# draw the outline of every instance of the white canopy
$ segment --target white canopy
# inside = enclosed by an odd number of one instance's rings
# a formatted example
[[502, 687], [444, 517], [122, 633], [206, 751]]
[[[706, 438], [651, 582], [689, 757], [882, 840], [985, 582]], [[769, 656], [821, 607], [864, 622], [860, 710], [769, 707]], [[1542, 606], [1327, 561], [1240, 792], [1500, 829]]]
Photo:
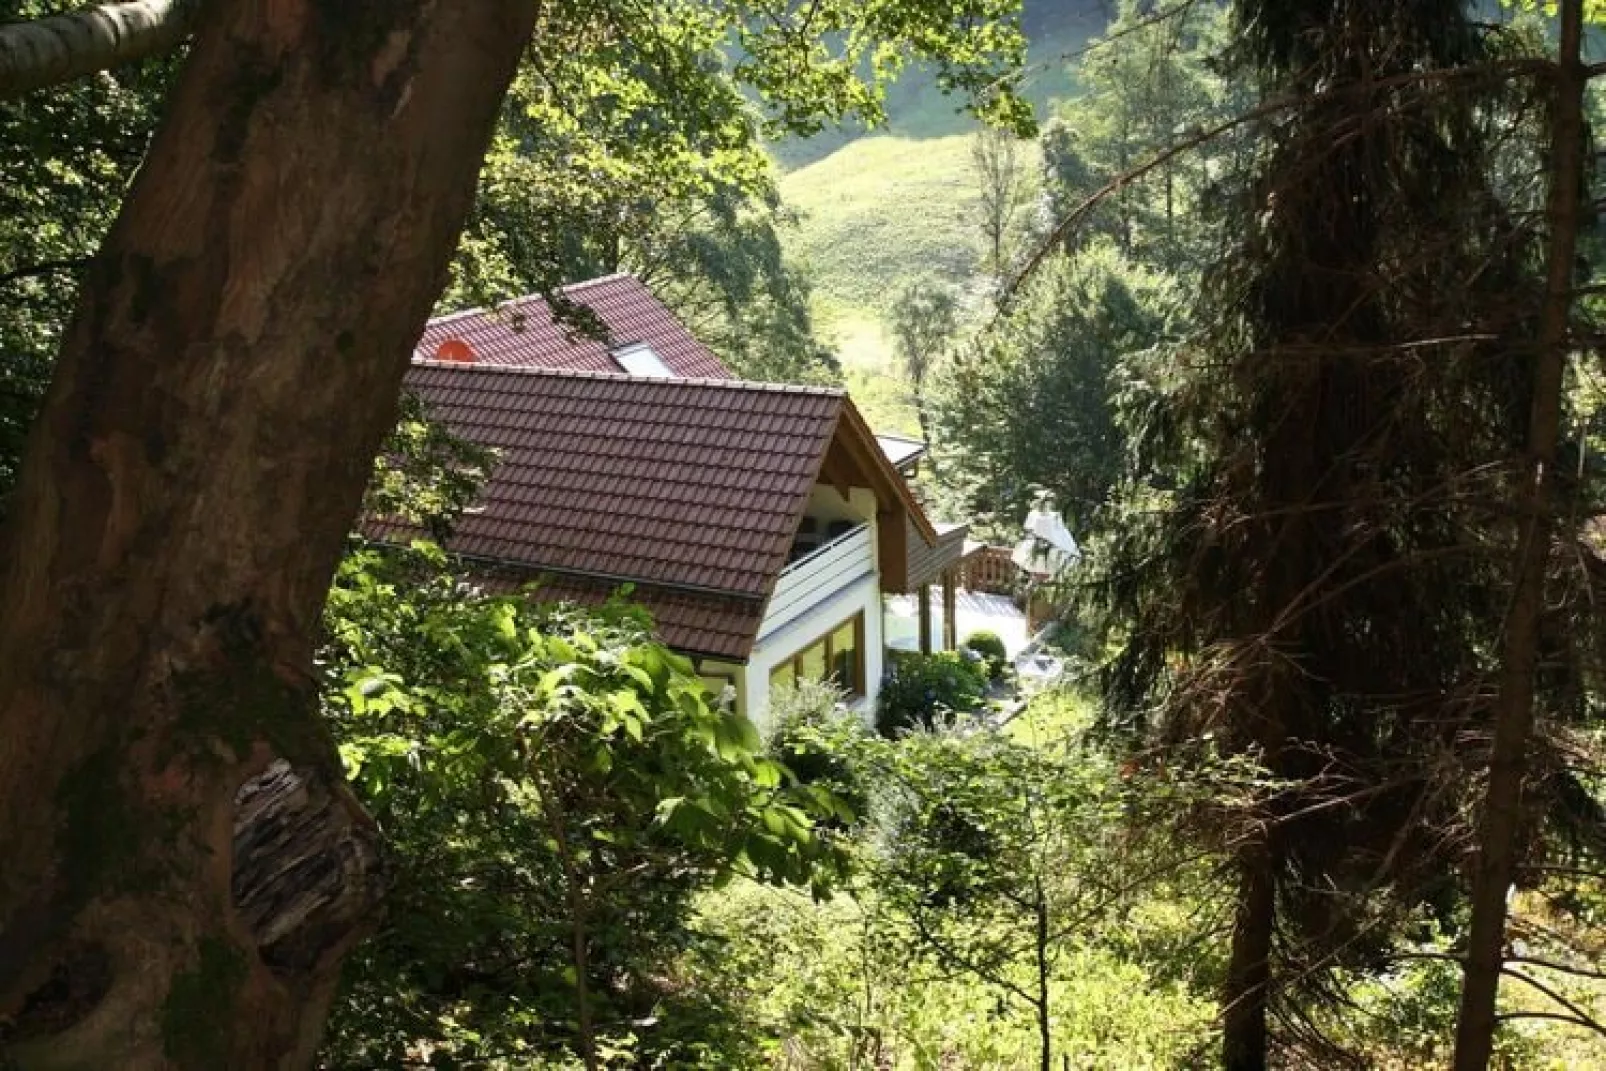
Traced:
[[1082, 555], [1078, 544], [1065, 525], [1059, 513], [1045, 506], [1040, 506], [1029, 513], [1025, 523], [1026, 535], [1014, 549], [1012, 559], [1019, 568], [1035, 576], [1052, 576], [1078, 561]]

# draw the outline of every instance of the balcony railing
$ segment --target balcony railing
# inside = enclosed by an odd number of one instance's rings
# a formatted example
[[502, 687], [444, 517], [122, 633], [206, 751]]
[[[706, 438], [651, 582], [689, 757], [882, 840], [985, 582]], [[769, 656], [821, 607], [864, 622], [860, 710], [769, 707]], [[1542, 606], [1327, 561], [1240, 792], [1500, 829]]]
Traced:
[[766, 633], [799, 616], [841, 588], [873, 571], [875, 562], [870, 525], [861, 524], [785, 567], [780, 574], [766, 612], [762, 631]]

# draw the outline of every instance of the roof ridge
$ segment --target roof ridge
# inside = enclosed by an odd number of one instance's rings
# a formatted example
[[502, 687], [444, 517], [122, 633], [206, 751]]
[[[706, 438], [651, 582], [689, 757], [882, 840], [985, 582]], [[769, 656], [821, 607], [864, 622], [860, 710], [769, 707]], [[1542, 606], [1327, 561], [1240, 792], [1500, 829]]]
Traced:
[[624, 279], [629, 279], [640, 282], [631, 272], [620, 271], [569, 284], [565, 284], [557, 288], [560, 292], [566, 293], [604, 283]]
[[426, 324], [426, 333], [429, 328], [450, 323], [468, 317], [486, 312], [485, 307], [472, 307], [429, 319]]
[[651, 377], [634, 375], [624, 372], [603, 372], [524, 365], [512, 365], [483, 362], [445, 361], [415, 357], [411, 363], [420, 367], [445, 368], [460, 371], [515, 375], [560, 379], [575, 379], [709, 387], [740, 391], [811, 395], [820, 397], [847, 398], [846, 388], [807, 385], [772, 383], [748, 380], [677, 376]]
[[[538, 289], [487, 306], [476, 306], [429, 319], [425, 328], [446, 324], [475, 314], [494, 315], [504, 310], [533, 300], [548, 304], [546, 294]], [[575, 291], [627, 278], [639, 282], [630, 272], [616, 272], [556, 287], [554, 291], [567, 295]]]

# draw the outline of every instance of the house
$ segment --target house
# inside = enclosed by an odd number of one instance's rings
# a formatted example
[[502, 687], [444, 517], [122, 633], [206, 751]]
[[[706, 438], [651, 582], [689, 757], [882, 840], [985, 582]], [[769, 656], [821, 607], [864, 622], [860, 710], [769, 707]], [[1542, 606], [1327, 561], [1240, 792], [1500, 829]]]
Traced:
[[[498, 461], [478, 501], [461, 519], [447, 547], [505, 589], [533, 582], [548, 596], [596, 604], [623, 588], [652, 614], [661, 640], [691, 658], [711, 686], [732, 688], [738, 709], [763, 725], [771, 687], [804, 677], [836, 680], [862, 710], [871, 711], [884, 666], [884, 596], [918, 592], [929, 623], [932, 586], [942, 586], [949, 607], [965, 544], [963, 527], [932, 525], [904, 479], [924, 448], [907, 440], [878, 440], [842, 390], [750, 383], [729, 378], [724, 369], [634, 279], [615, 277], [570, 290], [576, 300], [606, 297], [593, 308], [612, 331], [608, 342], [567, 337], [538, 298], [516, 302], [521, 328], [505, 310], [450, 317], [430, 324], [405, 384], [436, 417], [459, 434], [498, 452]], [[378, 522], [370, 527], [379, 538], [400, 534]], [[953, 614], [944, 615], [951, 647]]]
[[698, 341], [640, 281], [627, 274], [616, 274], [564, 287], [558, 293], [566, 301], [591, 313], [607, 332], [607, 340], [591, 337], [573, 325], [559, 321], [546, 299], [534, 294], [489, 309], [474, 309], [431, 320], [415, 349], [415, 359], [509, 366], [713, 379], [733, 378], [716, 356]]

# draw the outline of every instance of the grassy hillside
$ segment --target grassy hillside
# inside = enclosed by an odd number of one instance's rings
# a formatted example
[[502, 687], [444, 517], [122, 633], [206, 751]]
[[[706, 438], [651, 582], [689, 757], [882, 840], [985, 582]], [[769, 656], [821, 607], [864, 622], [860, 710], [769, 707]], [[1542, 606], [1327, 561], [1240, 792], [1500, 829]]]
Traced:
[[963, 134], [925, 140], [878, 134], [851, 142], [830, 156], [784, 176], [781, 189], [786, 203], [801, 215], [801, 224], [792, 235], [791, 252], [812, 269], [817, 292], [829, 308], [881, 314], [887, 311], [900, 284], [915, 280], [962, 281], [975, 271], [978, 240], [973, 208], [975, 183], [970, 173], [970, 138]]
[[[970, 155], [976, 122], [958, 111], [958, 101], [937, 91], [928, 71], [911, 70], [888, 92], [888, 126], [882, 131], [842, 130], [773, 147], [784, 173], [781, 185], [784, 201], [801, 216], [787, 240], [789, 253], [809, 267], [815, 285], [819, 323], [842, 357], [850, 390], [869, 420], [880, 429], [914, 432], [913, 410], [894, 361], [885, 321], [898, 292], [910, 282], [940, 281], [963, 286], [976, 271], [981, 237], [975, 213], [975, 186]], [[1109, 12], [1099, 0], [1028, 0], [1026, 26], [1033, 37], [1024, 89], [1043, 115], [1049, 102], [1075, 94], [1065, 57], [1102, 28]]]
[[[785, 200], [802, 218], [788, 239], [790, 253], [809, 268], [814, 281], [819, 324], [842, 357], [852, 395], [875, 427], [913, 433], [913, 413], [894, 361], [886, 321], [899, 291], [909, 283], [941, 282], [962, 287], [977, 269], [981, 237], [975, 211], [975, 181], [971, 169], [971, 137], [963, 133], [925, 139], [880, 134], [855, 140], [824, 159], [785, 175], [781, 186]], [[1023, 145], [1023, 151], [1035, 154], [1035, 145]]]
[[[940, 93], [930, 69], [917, 65], [904, 71], [886, 93], [887, 125], [874, 132], [850, 123], [806, 139], [790, 139], [772, 147], [772, 153], [784, 171], [796, 170], [823, 159], [859, 138], [881, 134], [924, 140], [972, 132], [976, 122], [963, 112], [961, 99]], [[1083, 47], [1090, 37], [1104, 30], [1114, 6], [1111, 0], [1025, 0], [1023, 26], [1029, 40], [1028, 63], [1019, 87], [1042, 116], [1053, 101], [1075, 95], [1076, 85], [1065, 58]]]

